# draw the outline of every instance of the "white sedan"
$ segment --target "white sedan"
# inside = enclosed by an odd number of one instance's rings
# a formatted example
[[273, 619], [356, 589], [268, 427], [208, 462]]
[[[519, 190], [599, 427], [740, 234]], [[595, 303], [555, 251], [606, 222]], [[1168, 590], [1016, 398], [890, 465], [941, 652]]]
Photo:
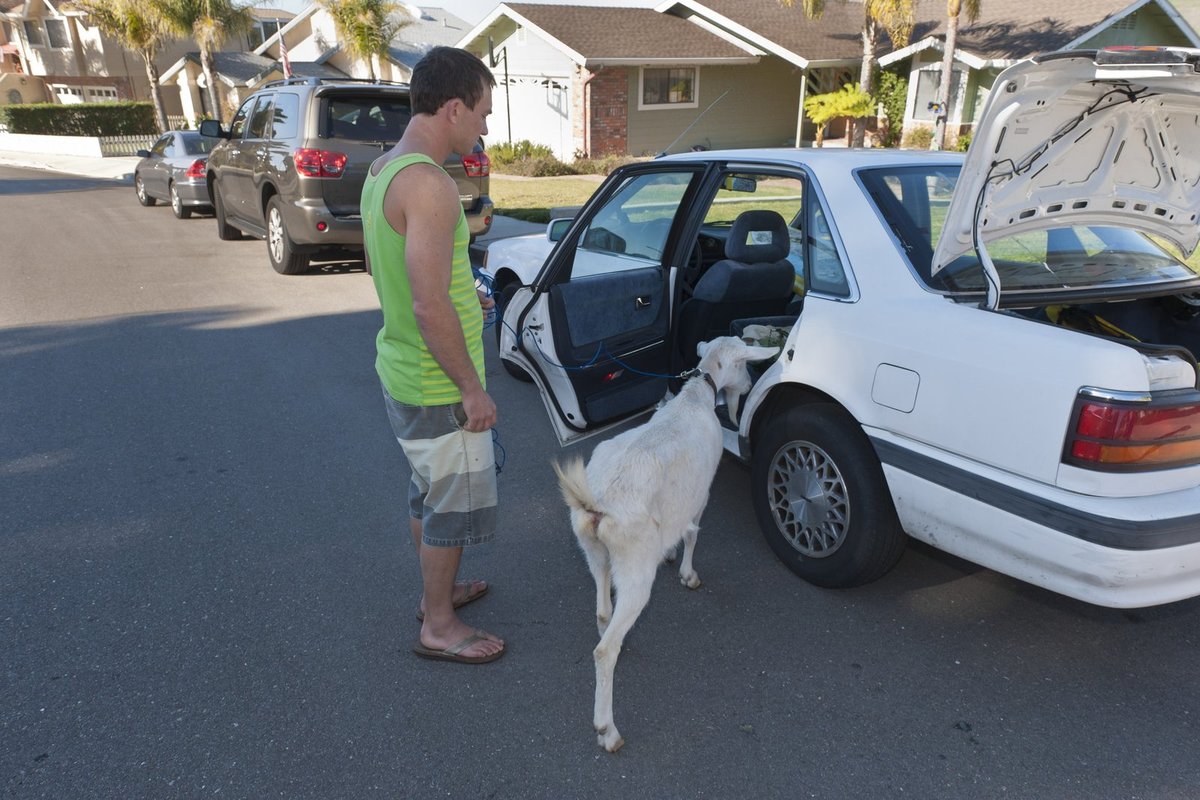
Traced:
[[[1111, 51], [1052, 54], [1020, 63], [998, 77], [968, 155], [880, 150], [758, 150], [685, 153], [615, 171], [554, 243], [547, 237], [491, 245], [487, 267], [501, 292], [500, 354], [507, 367], [536, 381], [562, 444], [593, 434], [653, 407], [695, 362], [697, 342], [731, 332], [784, 344], [779, 360], [764, 366], [748, 396], [726, 399], [726, 449], [752, 465], [752, 499], [759, 525], [776, 554], [796, 573], [819, 586], [846, 587], [877, 579], [895, 565], [909, 536], [1014, 577], [1089, 602], [1122, 608], [1160, 604], [1200, 594], [1200, 400], [1195, 353], [1200, 352], [1200, 276], [1182, 260], [1198, 246], [1200, 199], [1200, 51]], [[523, 267], [503, 250], [527, 247]]]

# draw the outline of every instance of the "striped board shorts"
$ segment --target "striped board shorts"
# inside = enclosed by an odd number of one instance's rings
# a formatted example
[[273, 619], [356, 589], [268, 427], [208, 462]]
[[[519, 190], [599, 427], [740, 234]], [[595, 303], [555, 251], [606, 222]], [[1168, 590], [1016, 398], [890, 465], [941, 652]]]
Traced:
[[485, 543], [494, 537], [497, 520], [497, 484], [491, 431], [469, 432], [462, 430], [466, 417], [462, 404], [427, 406], [415, 406], [397, 402], [384, 387], [384, 394], [390, 423], [411, 467], [412, 477], [409, 492], [409, 510], [411, 517], [422, 520], [422, 540], [424, 544], [437, 547], [457, 547]]

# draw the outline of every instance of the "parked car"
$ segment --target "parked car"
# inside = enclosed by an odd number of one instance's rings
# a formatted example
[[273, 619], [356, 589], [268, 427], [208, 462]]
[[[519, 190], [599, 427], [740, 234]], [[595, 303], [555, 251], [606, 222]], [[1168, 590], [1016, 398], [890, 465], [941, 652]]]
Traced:
[[[221, 239], [239, 239], [243, 231], [267, 240], [270, 264], [279, 273], [296, 274], [308, 270], [312, 258], [323, 251], [363, 253], [363, 235], [359, 207], [362, 187], [371, 163], [399, 140], [411, 115], [408, 86], [400, 84], [308, 77], [269, 83], [242, 103], [226, 131], [213, 121], [200, 123], [203, 134], [223, 138], [208, 160], [209, 190]], [[471, 154], [451, 157], [443, 166], [456, 181], [472, 237], [488, 232], [494, 208], [488, 193], [490, 162], [480, 142]]]
[[149, 150], [138, 150], [137, 154], [141, 159], [134, 169], [134, 185], [139, 204], [152, 207], [159, 200], [169, 202], [176, 217], [182, 219], [189, 218], [194, 210], [211, 211], [207, 188], [206, 167], [207, 156], [219, 139], [204, 136], [194, 131], [168, 131], [161, 136]]
[[1200, 594], [1200, 400], [1195, 353], [1200, 352], [1200, 274], [1182, 260], [1200, 242], [1200, 152], [1191, 145], [1200, 117], [1200, 50], [1058, 52], [1023, 62], [998, 76], [967, 155], [889, 150], [753, 150], [686, 153], [625, 167], [611, 174], [565, 231], [535, 275], [502, 266], [494, 244], [488, 266], [502, 290], [501, 359], [535, 379], [561, 443], [575, 442], [649, 409], [696, 363], [696, 343], [730, 331], [783, 347], [726, 423], [726, 450], [751, 464], [751, 498], [760, 528], [776, 554], [798, 575], [820, 586], [849, 587], [880, 578], [901, 557], [907, 536], [1030, 583], [1092, 603], [1122, 608], [1161, 604]]

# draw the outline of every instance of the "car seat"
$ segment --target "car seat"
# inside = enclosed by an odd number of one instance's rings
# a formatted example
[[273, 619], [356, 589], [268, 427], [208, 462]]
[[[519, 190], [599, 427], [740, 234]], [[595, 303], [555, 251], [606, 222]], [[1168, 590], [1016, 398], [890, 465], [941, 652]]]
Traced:
[[790, 251], [790, 239], [787, 225], [780, 213], [770, 210], [754, 210], [741, 213], [733, 222], [725, 246], [726, 258], [715, 263], [698, 280], [691, 296], [682, 304], [677, 331], [673, 368], [681, 371], [698, 363], [696, 348], [699, 342], [731, 334], [731, 322], [738, 319], [784, 315], [793, 295], [794, 267], [787, 257]]

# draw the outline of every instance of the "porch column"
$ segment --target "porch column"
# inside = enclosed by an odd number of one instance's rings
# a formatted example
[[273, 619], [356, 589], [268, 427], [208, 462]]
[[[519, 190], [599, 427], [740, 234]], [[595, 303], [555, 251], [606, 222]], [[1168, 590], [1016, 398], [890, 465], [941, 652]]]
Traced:
[[804, 119], [804, 104], [807, 92], [807, 87], [808, 71], [806, 68], [802, 73], [796, 129], [795, 138], [795, 147], [799, 149], [802, 145], [802, 131]]
[[199, 117], [202, 104], [198, 87], [186, 67], [181, 69], [176, 81], [178, 85], [181, 99], [182, 112], [190, 127], [194, 129], [198, 127]]

